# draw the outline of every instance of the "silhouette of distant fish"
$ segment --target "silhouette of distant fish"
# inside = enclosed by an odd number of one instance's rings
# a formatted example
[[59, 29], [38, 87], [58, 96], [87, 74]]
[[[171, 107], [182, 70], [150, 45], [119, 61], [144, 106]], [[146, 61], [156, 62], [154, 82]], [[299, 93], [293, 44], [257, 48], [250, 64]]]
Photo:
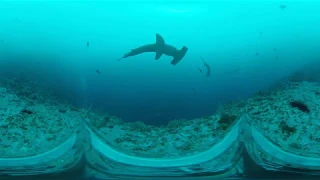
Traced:
[[198, 67], [198, 68], [200, 72], [201, 74], [202, 72], [202, 71], [200, 67]]
[[279, 6], [281, 10], [283, 10], [288, 6], [284, 5], [281, 5]]
[[101, 73], [97, 68], [96, 72], [97, 74], [101, 74]]
[[88, 41], [86, 44], [87, 48], [89, 48], [90, 43]]
[[211, 69], [209, 64], [205, 62], [203, 58], [201, 56], [201, 59], [204, 65], [207, 70], [206, 77], [209, 77], [211, 74]]

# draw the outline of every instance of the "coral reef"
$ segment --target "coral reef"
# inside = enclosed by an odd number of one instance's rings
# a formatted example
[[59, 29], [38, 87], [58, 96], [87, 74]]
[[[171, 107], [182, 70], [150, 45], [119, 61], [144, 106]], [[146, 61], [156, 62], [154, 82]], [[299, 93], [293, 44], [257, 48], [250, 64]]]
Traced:
[[[295, 147], [309, 153], [312, 149], [311, 143], [319, 143], [320, 135], [320, 123], [318, 122], [320, 118], [320, 99], [317, 93], [320, 88], [319, 83], [307, 82], [290, 82], [279, 88], [264, 92], [260, 91], [248, 99], [229, 103], [220, 107], [217, 112], [210, 116], [189, 120], [173, 120], [166, 126], [157, 127], [145, 125], [141, 122], [125, 123], [120, 119], [111, 116], [113, 120], [108, 120], [101, 126], [97, 126], [100, 132], [102, 137], [105, 137], [105, 142], [115, 148], [128, 154], [146, 157], [175, 157], [188, 155], [203, 151], [213, 146], [223, 134], [227, 132], [229, 127], [242, 115], [247, 114], [251, 122], [264, 134], [272, 141], [278, 145], [286, 149], [291, 149]], [[103, 119], [103, 116], [98, 116], [93, 119]]]
[[310, 111], [307, 105], [300, 101], [291, 101], [290, 103], [291, 107], [296, 108], [303, 112], [309, 113]]
[[305, 82], [296, 83], [296, 82], [287, 83], [284, 88], [275, 90], [269, 93], [269, 95], [263, 96], [259, 95], [250, 98], [246, 100], [247, 103], [245, 107], [247, 114], [254, 125], [260, 129], [262, 133], [276, 144], [289, 151], [293, 151], [297, 148], [307, 154], [319, 152], [320, 148], [319, 146], [311, 146], [311, 144], [320, 144], [320, 98], [316, 93], [320, 88], [320, 84], [315, 82]]
[[226, 130], [227, 128], [231, 126], [231, 124], [237, 120], [237, 116], [233, 115], [226, 114], [222, 114], [220, 117], [219, 121], [218, 122], [220, 125], [222, 129], [222, 130]]
[[[0, 157], [23, 157], [37, 154], [45, 152], [57, 146], [66, 140], [78, 127], [81, 119], [81, 114], [70, 110], [63, 112], [59, 111], [59, 109], [64, 107], [57, 102], [54, 102], [51, 97], [47, 102], [45, 99], [42, 101], [35, 101], [28, 96], [14, 94], [19, 90], [12, 91], [3, 86], [0, 89], [0, 99], [1, 97], [0, 106], [0, 130], [1, 134], [0, 139]], [[37, 97], [43, 97], [40, 93]]]
[[293, 151], [298, 149], [306, 153], [320, 152], [320, 148], [312, 145], [320, 143], [320, 85], [316, 82], [288, 82], [268, 91], [260, 91], [246, 100], [237, 101], [222, 105], [216, 112], [209, 116], [189, 120], [181, 119], [173, 120], [165, 126], [153, 126], [147, 125], [142, 122], [123, 122], [120, 118], [104, 113], [98, 113], [88, 109], [78, 109], [69, 104], [59, 102], [53, 95], [31, 83], [21, 85], [21, 80], [0, 80], [0, 96], [1, 100], [0, 105], [0, 130], [1, 134], [0, 141], [0, 156], [7, 157], [27, 156], [47, 151], [51, 149], [68, 138], [82, 120], [89, 122], [105, 143], [118, 150], [127, 154], [135, 156], [161, 158], [178, 157], [195, 154], [209, 149], [221, 139], [241, 116], [246, 114], [251, 122], [269, 139], [282, 148]]
[[[218, 137], [226, 130], [219, 128], [218, 122], [220, 118], [219, 114], [213, 116], [190, 120], [173, 120], [166, 126], [161, 126], [159, 127], [147, 125], [141, 122], [124, 123], [118, 118], [110, 116], [110, 120], [105, 121], [102, 123], [96, 123], [95, 128], [97, 128], [106, 143], [115, 148], [127, 154], [145, 157], [177, 157], [192, 154], [206, 150], [213, 146], [218, 139]], [[93, 122], [104, 120], [103, 115], [99, 116], [97, 113], [95, 117], [91, 116]], [[226, 129], [228, 124], [223, 124]]]

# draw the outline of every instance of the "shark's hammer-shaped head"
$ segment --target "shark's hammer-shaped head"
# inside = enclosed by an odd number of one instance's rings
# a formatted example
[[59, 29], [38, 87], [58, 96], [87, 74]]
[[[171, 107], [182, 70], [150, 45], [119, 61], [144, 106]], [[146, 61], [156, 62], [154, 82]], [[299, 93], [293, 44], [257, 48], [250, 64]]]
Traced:
[[177, 53], [174, 57], [174, 58], [171, 62], [172, 65], [176, 65], [177, 64], [182, 60], [186, 53], [187, 53], [188, 49], [186, 46], [183, 46]]

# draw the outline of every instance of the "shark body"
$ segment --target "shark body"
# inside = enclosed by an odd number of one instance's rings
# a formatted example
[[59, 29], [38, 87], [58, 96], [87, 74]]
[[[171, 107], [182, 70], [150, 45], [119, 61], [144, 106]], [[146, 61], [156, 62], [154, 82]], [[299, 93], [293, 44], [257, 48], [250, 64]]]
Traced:
[[201, 56], [201, 61], [202, 59], [203, 64], [207, 70], [206, 75], [206, 77], [209, 77], [211, 74], [211, 69], [209, 64], [205, 62], [203, 58]]
[[149, 44], [141, 46], [137, 48], [133, 49], [129, 52], [119, 59], [118, 60], [118, 61], [125, 58], [138, 55], [143, 53], [152, 52], [156, 53], [155, 56], [155, 60], [158, 60], [163, 54], [173, 57], [171, 64], [174, 65], [178, 64], [183, 58], [188, 50], [189, 49], [185, 46], [184, 46], [179, 50], [173, 46], [165, 43], [165, 42], [161, 35], [157, 34], [156, 35], [156, 42], [152, 44]]

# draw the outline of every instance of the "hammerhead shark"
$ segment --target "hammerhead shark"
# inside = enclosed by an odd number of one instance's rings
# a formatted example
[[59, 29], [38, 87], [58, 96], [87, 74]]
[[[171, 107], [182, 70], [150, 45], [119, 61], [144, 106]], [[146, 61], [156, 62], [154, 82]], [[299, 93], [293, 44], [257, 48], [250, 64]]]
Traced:
[[184, 46], [179, 50], [173, 46], [168, 44], [166, 44], [164, 40], [160, 34], [156, 34], [156, 42], [152, 44], [149, 44], [141, 46], [131, 50], [131, 51], [127, 53], [122, 57], [118, 59], [118, 61], [125, 58], [137, 55], [148, 52], [152, 52], [156, 53], [155, 56], [155, 60], [158, 60], [162, 55], [163, 54], [173, 57], [171, 64], [174, 65], [178, 64], [183, 58], [188, 50], [189, 49], [185, 46]]
[[[206, 75], [206, 77], [209, 77], [211, 74], [211, 69], [208, 63], [206, 63], [202, 57], [200, 57], [203, 63], [203, 64], [207, 70]], [[202, 74], [202, 71], [199, 67], [199, 69]]]

